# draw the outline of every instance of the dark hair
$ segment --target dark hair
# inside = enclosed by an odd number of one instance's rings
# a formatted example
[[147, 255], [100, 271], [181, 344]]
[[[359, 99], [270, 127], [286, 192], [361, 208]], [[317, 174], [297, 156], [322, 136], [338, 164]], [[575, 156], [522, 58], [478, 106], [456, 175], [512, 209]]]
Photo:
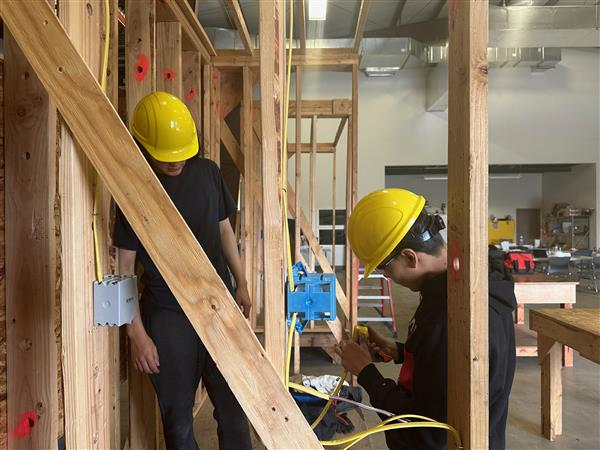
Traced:
[[407, 234], [384, 261], [397, 257], [404, 249], [410, 249], [416, 252], [419, 252], [434, 256], [439, 255], [441, 251], [446, 245], [444, 240], [439, 231], [445, 227], [440, 216], [436, 215], [429, 215], [424, 209], [419, 215], [411, 228]]

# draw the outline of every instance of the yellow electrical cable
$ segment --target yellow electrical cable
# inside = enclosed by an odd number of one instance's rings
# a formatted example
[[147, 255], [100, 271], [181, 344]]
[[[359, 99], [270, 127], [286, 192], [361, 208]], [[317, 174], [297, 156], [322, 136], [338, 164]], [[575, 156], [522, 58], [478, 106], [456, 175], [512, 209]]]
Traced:
[[[293, 44], [293, 0], [290, 0], [289, 8], [290, 12], [290, 19], [289, 46], [287, 66], [286, 91], [284, 119], [283, 134], [283, 154], [281, 162], [282, 166], [281, 170], [282, 174], [282, 214], [284, 225], [286, 245], [287, 261], [288, 283], [290, 291], [295, 291], [295, 287], [293, 277], [290, 236], [288, 220], [287, 187], [287, 137], [289, 110], [289, 99], [291, 79], [291, 68]], [[295, 215], [298, 216], [298, 210]]]
[[[96, 171], [95, 178], [95, 189], [93, 203], [93, 210], [92, 225], [94, 245], [95, 261], [95, 269], [97, 282], [101, 282], [103, 278], [102, 267], [102, 260], [99, 246], [98, 227], [98, 210], [100, 190], [99, 187], [99, 178]], [[107, 78], [110, 42], [110, 0], [105, 0], [105, 41], [101, 73], [101, 87], [104, 93], [106, 93], [107, 85]]]
[[[333, 401], [330, 397], [319, 415], [311, 425], [311, 429], [315, 429], [325, 416], [330, 407]], [[342, 388], [348, 372], [345, 370], [340, 378], [340, 379], [332, 394], [334, 397], [338, 395]]]
[[286, 360], [285, 385], [287, 389], [290, 383], [289, 378], [291, 359], [291, 352], [292, 342], [294, 331], [295, 326], [297, 319], [297, 314], [295, 311], [292, 316], [291, 322], [289, 327], [288, 336], [288, 347]]

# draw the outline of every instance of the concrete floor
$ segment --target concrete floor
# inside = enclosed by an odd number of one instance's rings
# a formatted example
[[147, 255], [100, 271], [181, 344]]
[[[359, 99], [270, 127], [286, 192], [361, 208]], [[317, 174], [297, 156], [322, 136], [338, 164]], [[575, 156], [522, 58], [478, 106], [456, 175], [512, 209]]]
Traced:
[[[546, 440], [540, 433], [540, 372], [536, 358], [518, 358], [515, 380], [511, 396], [509, 418], [507, 429], [507, 449], [577, 449], [596, 450], [600, 449], [600, 367], [575, 353], [574, 368], [563, 368], [563, 434], [553, 442]], [[401, 341], [405, 338], [407, 326], [418, 303], [418, 295], [400, 287], [394, 287], [396, 314], [398, 325], [398, 337]], [[342, 370], [341, 366], [332, 364], [325, 353], [318, 349], [302, 349], [302, 373], [309, 375], [330, 374], [340, 374]], [[196, 421], [195, 431], [199, 445], [202, 450], [219, 449], [216, 437], [216, 425], [212, 417], [212, 405], [207, 401]], [[378, 417], [373, 413], [365, 412], [364, 420], [354, 411], [350, 417], [357, 430], [365, 429], [378, 423]], [[387, 448], [382, 435], [375, 435], [352, 447], [356, 449], [382, 450]], [[582, 291], [577, 294], [577, 307], [581, 308], [600, 307], [600, 296]], [[392, 364], [379, 364], [381, 372], [387, 377], [397, 379], [399, 367]], [[255, 435], [255, 449], [264, 449]]]

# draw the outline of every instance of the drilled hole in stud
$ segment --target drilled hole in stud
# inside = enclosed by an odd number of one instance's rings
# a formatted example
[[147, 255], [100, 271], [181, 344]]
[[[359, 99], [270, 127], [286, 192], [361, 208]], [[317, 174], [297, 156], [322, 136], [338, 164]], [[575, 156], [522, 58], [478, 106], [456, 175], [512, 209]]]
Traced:
[[452, 266], [455, 272], [458, 272], [460, 269], [460, 261], [458, 257], [455, 257], [452, 262]]
[[63, 73], [64, 71], [63, 67], [61, 66], [60, 65], [57, 69], [59, 73]]
[[29, 76], [29, 72], [23, 72], [22, 76], [20, 77], [24, 80], [28, 80], [30, 75]]
[[93, 13], [93, 6], [89, 3], [87, 3], [86, 6], [86, 10], [89, 16], [90, 14], [90, 17]]
[[275, 407], [274, 407], [272, 407], [272, 411], [274, 411], [275, 413], [276, 409]]
[[44, 25], [48, 25], [49, 21], [48, 23], [48, 20], [44, 20], [43, 23]]
[[26, 160], [30, 160], [31, 156], [32, 155], [28, 152], [25, 152], [24, 156]]

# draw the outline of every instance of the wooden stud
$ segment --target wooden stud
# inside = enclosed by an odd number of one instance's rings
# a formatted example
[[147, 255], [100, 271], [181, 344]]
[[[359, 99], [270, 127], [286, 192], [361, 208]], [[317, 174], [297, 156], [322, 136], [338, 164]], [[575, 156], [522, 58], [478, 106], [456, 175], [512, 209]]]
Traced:
[[[335, 153], [335, 148], [332, 142], [330, 143], [316, 143], [316, 154], [328, 154]], [[303, 143], [300, 145], [301, 153], [305, 153], [308, 154], [312, 153], [313, 145], [309, 143]], [[293, 143], [288, 143], [288, 148], [295, 148], [299, 145], [295, 142]], [[288, 159], [291, 159], [295, 155], [295, 151], [294, 153], [288, 153]]]
[[[352, 279], [353, 275], [352, 272], [351, 249], [348, 238], [348, 223], [352, 206], [352, 134], [353, 118], [349, 117], [348, 121], [346, 159], [346, 172], [345, 195], [345, 209], [346, 213], [345, 234], [345, 250], [344, 254], [345, 276], [345, 291], [350, 303], [351, 310], [354, 310], [354, 306], [352, 303]], [[350, 329], [352, 333], [354, 324], [353, 320], [354, 316], [350, 311], [348, 317], [350, 324]]]
[[202, 59], [200, 53], [196, 51], [184, 51], [182, 54], [182, 99], [190, 111], [195, 122], [198, 133], [201, 134], [202, 124], [202, 98], [201, 81], [202, 77], [201, 72], [201, 63]]
[[181, 40], [181, 24], [178, 22], [160, 22], [156, 24], [156, 65], [157, 69], [156, 80], [156, 89], [170, 93], [181, 99], [182, 97], [182, 63]]
[[[54, 332], [55, 320], [56, 246], [54, 218], [54, 206], [56, 182], [56, 114], [54, 105], [5, 25], [4, 32], [5, 70], [4, 91], [6, 194], [5, 213], [6, 235], [6, 315], [9, 319], [6, 330], [7, 380], [8, 448], [51, 448], [56, 445], [58, 429], [57, 366], [57, 350]], [[11, 432], [21, 426], [26, 413], [31, 411], [38, 415], [38, 422], [27, 437], [20, 437]]]
[[[108, 331], [108, 352], [109, 362], [107, 383], [110, 388], [106, 393], [107, 401], [110, 406], [109, 443], [110, 448], [119, 448], [121, 444], [121, 419], [120, 364], [120, 329], [112, 326]], [[108, 33], [110, 37], [106, 93], [113, 107], [118, 108], [119, 99], [118, 64], [119, 49], [118, 0], [110, 0], [110, 21], [108, 25], [103, 23], [102, 44]], [[107, 188], [101, 184], [99, 209], [101, 213], [99, 219], [101, 240], [108, 245], [100, 246], [103, 253], [104, 273], [115, 273], [117, 262], [115, 249], [112, 245], [112, 231], [115, 214], [115, 204]]]
[[[358, 176], [358, 75], [358, 65], [353, 65], [352, 70], [352, 111], [348, 128], [351, 135], [351, 172], [350, 189], [351, 193], [350, 198], [350, 208], [347, 212], [347, 217], [349, 218], [358, 200], [358, 192], [357, 188]], [[351, 310], [350, 314], [351, 330], [353, 330], [357, 324], [358, 312], [358, 282], [359, 262], [357, 257], [350, 248], [350, 260], [351, 290], [348, 296], [350, 300]]]
[[[244, 163], [241, 172], [243, 176], [243, 195], [242, 222], [242, 251], [241, 255], [245, 271], [246, 279], [251, 296], [254, 297], [253, 271], [254, 251], [253, 241], [254, 227], [254, 203], [255, 199], [253, 179], [255, 176], [255, 168], [253, 142], [253, 133], [252, 129], [253, 121], [253, 92], [252, 75], [249, 68], [243, 67], [243, 85], [242, 106], [240, 118], [240, 128], [242, 153], [244, 157]], [[256, 305], [254, 304], [251, 310], [252, 317], [251, 320], [254, 326], [256, 319]]]
[[449, 227], [448, 234], [448, 263], [449, 271], [448, 298], [448, 421], [460, 432], [465, 450], [488, 448], [488, 302], [487, 214], [488, 192], [488, 117], [487, 113], [488, 79], [487, 53], [488, 39], [488, 2], [476, 0], [453, 2], [449, 15], [450, 32], [449, 51], [448, 174]]
[[210, 158], [218, 165], [220, 165], [221, 132], [220, 127], [221, 123], [220, 116], [221, 118], [220, 109], [220, 71], [217, 69], [213, 69], [212, 74], [210, 87], [211, 91], [211, 110], [210, 108], [211, 119], [210, 123], [211, 129], [210, 136], [211, 134], [210, 143]]
[[285, 310], [282, 298], [284, 290], [283, 270], [283, 240], [281, 182], [283, 95], [285, 79], [283, 54], [285, 49], [283, 28], [284, 24], [284, 4], [280, 2], [260, 2], [260, 81], [262, 136], [262, 155], [263, 205], [268, 206], [263, 209], [264, 231], [264, 259], [265, 281], [264, 285], [265, 305], [265, 348], [279, 376], [283, 379], [285, 367]]
[[246, 50], [251, 57], [253, 54], [253, 47], [252, 42], [239, 2], [239, 0], [226, 0], [226, 3], [231, 14], [233, 20]]
[[222, 119], [224, 119], [241, 104], [243, 93], [243, 77], [242, 70], [234, 69], [236, 70], [231, 70], [221, 71], [220, 76], [221, 77], [220, 84], [221, 95], [220, 96], [220, 114]]
[[[210, 354], [216, 360], [223, 375], [267, 448], [312, 449], [322, 447], [282, 383], [272, 382], [279, 374], [268, 361], [268, 357], [244, 319], [238, 307], [185, 222], [160, 184], [114, 109], [99, 88], [92, 74], [71, 43], [50, 7], [42, 2], [30, 2], [28, 8], [22, 8], [21, 1], [5, 0], [0, 5], [0, 14], [60, 111], [85, 153], [102, 176], [135, 232], [155, 263]], [[92, 114], [82, 106], [89, 103], [96, 105]], [[49, 47], [42, 44], [50, 38], [55, 45]], [[225, 346], [231, 351], [222, 352]], [[45, 33], [39, 31], [40, 23]], [[264, 392], [271, 393], [265, 399]]]
[[[93, 327], [93, 302], [91, 284], [95, 280], [94, 261], [94, 249], [91, 228], [93, 213], [94, 183], [99, 182], [92, 166], [74, 140], [68, 126], [63, 123], [60, 128], [60, 157], [58, 161], [61, 234], [62, 293], [61, 298], [62, 320], [62, 354], [65, 407], [65, 443], [68, 448], [81, 448], [96, 449], [107, 448], [110, 444], [111, 402], [110, 390], [118, 388], [110, 384], [109, 338], [108, 327]], [[101, 63], [101, 28], [103, 3], [99, 0], [86, 3], [74, 2], [60, 3], [59, 16], [74, 48], [85, 60], [96, 79], [100, 79]], [[108, 262], [107, 239], [99, 229], [98, 234], [104, 262]], [[99, 206], [100, 217], [108, 217], [108, 211], [102, 211]], [[107, 270], [105, 265], [100, 271]], [[104, 187], [97, 188], [102, 192]]]
[[[4, 69], [5, 59], [0, 60], [0, 271], [6, 274], [5, 259], [5, 159], [4, 147], [5, 139], [4, 102]], [[7, 381], [7, 355], [5, 350], [0, 353], [0, 450], [8, 450]], [[5, 277], [0, 277], [0, 348], [6, 349], [6, 335], [7, 331], [6, 322], [6, 302]], [[6, 46], [6, 37], [10, 33], [6, 30], [3, 35], [5, 37], [4, 44]], [[6, 48], [5, 46], [4, 55], [6, 59]]]
[[[127, 24], [125, 28], [126, 52], [126, 92], [127, 114], [130, 118], [139, 100], [145, 96], [156, 90], [156, 54], [155, 45], [156, 29], [155, 16], [156, 5], [155, 0], [126, 0], [125, 6], [126, 10]], [[130, 358], [128, 358], [129, 414], [129, 442], [132, 449], [154, 450], [156, 446], [155, 396], [154, 389], [147, 376], [139, 372], [134, 366]]]
[[203, 134], [202, 132], [203, 153], [205, 157], [210, 159], [212, 158], [211, 143], [211, 126], [210, 128], [211, 120], [211, 91], [212, 67], [213, 66], [204, 61], [203, 71], [202, 92], [203, 124], [202, 124]]
[[344, 128], [347, 122], [348, 118], [349, 117], [343, 117], [337, 129], [333, 144], [334, 149], [334, 151], [337, 146], [341, 137]]
[[[316, 232], [317, 211], [316, 208], [316, 154], [317, 128], [317, 117], [313, 115], [311, 122], [311, 149], [309, 165], [309, 213], [311, 228]], [[310, 251], [309, 258], [309, 270], [313, 272], [315, 271], [315, 261], [314, 254]]]
[[370, 4], [370, 0], [361, 0], [361, 3], [358, 16], [355, 34], [353, 46], [353, 50], [357, 53], [359, 51], [362, 38], [367, 21], [369, 8]]
[[[296, 142], [294, 146], [289, 148], [295, 148], [295, 177], [294, 186], [296, 194], [295, 201], [295, 210], [300, 211], [300, 196], [302, 180], [301, 174], [302, 158], [302, 114], [301, 112], [302, 104], [301, 100], [302, 96], [302, 68], [298, 65], [296, 68], [296, 103], [298, 106], [298, 112], [295, 123], [295, 136]], [[301, 254], [300, 250], [301, 244], [301, 240], [300, 223], [296, 218], [295, 222], [294, 235], [294, 240], [295, 246], [294, 251], [296, 262], [300, 259]], [[304, 7], [303, 2], [298, 2], [297, 5], [299, 9]], [[304, 19], [299, 23], [304, 24]], [[289, 194], [288, 196], [288, 203], [289, 201]]]
[[221, 119], [221, 127], [220, 125], [221, 134], [220, 138], [226, 150], [229, 154], [240, 174], [244, 174], [244, 155], [240, 149], [240, 145], [227, 124], [225, 120]]
[[295, 4], [296, 8], [297, 16], [297, 27], [299, 35], [300, 44], [300, 48], [305, 51], [306, 47], [306, 32], [305, 9], [305, 0], [296, 0]]
[[127, 109], [128, 117], [132, 114], [137, 103], [142, 97], [156, 90], [155, 44], [155, 0], [126, 0], [126, 9], [127, 25], [125, 29], [126, 47], [126, 76], [125, 80], [127, 96]]
[[333, 273], [335, 273], [336, 259], [336, 200], [336, 189], [337, 177], [336, 168], [337, 170], [336, 151], [332, 155], [332, 219], [332, 264], [331, 262]]
[[[302, 100], [301, 111], [302, 117], [309, 117], [316, 116], [319, 118], [338, 118], [342, 119], [349, 116], [352, 111], [352, 99], [332, 99], [330, 100]], [[296, 104], [295, 100], [291, 100], [289, 107], [289, 117], [297, 117]]]

